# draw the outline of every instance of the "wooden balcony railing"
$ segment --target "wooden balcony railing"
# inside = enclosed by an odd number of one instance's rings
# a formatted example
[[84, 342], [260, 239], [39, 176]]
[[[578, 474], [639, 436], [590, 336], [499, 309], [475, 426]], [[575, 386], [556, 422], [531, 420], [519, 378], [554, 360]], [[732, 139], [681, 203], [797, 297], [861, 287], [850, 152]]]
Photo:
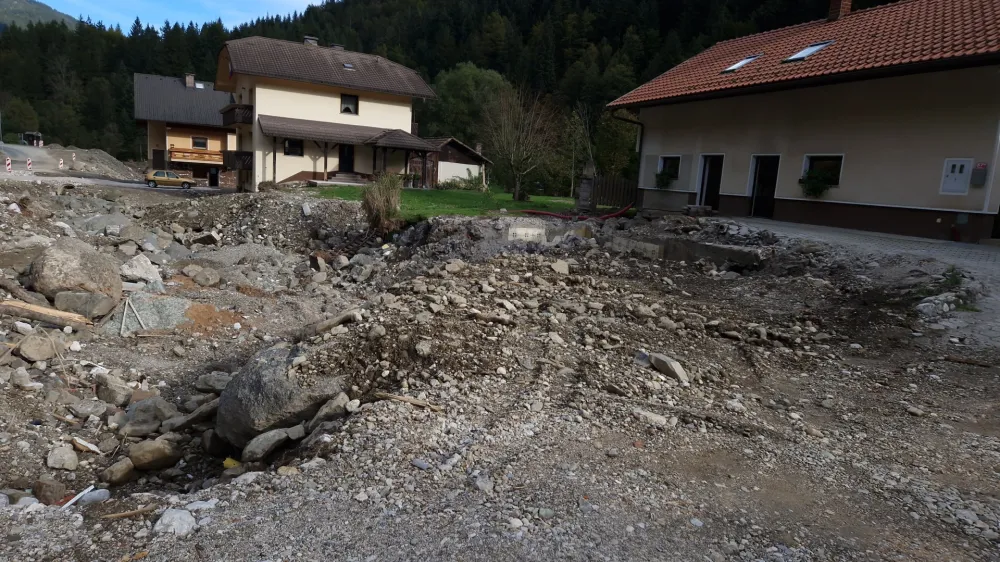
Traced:
[[231, 170], [253, 170], [253, 152], [247, 151], [223, 151], [223, 164], [226, 169]]
[[223, 121], [223, 125], [227, 127], [238, 125], [252, 125], [253, 121], [254, 109], [252, 105], [244, 104], [230, 104], [222, 109]]
[[218, 164], [220, 166], [223, 162], [223, 153], [220, 151], [216, 151], [192, 149], [169, 149], [169, 157], [171, 161]]

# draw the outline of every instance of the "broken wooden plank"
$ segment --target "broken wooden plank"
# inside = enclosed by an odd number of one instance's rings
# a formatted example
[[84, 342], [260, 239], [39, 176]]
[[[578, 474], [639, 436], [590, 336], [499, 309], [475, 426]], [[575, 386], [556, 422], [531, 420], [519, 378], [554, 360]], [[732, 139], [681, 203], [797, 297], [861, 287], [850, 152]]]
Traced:
[[384, 400], [392, 400], [402, 402], [421, 407], [427, 408], [438, 413], [444, 411], [444, 407], [427, 402], [426, 401], [406, 396], [392, 394], [381, 392], [376, 392], [374, 397]]
[[102, 519], [120, 519], [148, 513], [155, 511], [159, 507], [155, 505], [151, 505], [138, 509], [119, 513], [109, 514], [101, 516]]
[[78, 330], [87, 328], [92, 324], [88, 319], [81, 315], [23, 302], [18, 300], [5, 300], [0, 302], [0, 315], [6, 315], [25, 318], [59, 327], [69, 326]]
[[995, 366], [989, 363], [973, 359], [960, 357], [951, 355], [944, 358], [948, 361], [956, 363], [969, 365], [987, 368], [992, 368]]

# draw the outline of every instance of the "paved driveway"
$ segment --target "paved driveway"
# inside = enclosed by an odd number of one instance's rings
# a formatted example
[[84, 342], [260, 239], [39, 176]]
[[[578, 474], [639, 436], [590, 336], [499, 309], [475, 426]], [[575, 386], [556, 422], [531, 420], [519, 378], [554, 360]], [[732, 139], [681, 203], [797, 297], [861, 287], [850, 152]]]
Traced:
[[997, 282], [993, 285], [1000, 290], [1000, 247], [963, 243], [871, 232], [750, 218], [739, 218], [737, 222], [769, 230], [782, 237], [799, 238], [850, 248], [865, 253], [893, 256], [908, 254], [919, 259], [930, 258], [965, 270], [978, 279]]
[[878, 256], [897, 258], [913, 257], [915, 262], [930, 259], [959, 268], [984, 285], [989, 292], [981, 297], [975, 305], [981, 312], [957, 312], [951, 320], [944, 323], [953, 329], [947, 331], [947, 336], [964, 336], [971, 344], [1000, 347], [1000, 247], [928, 239], [897, 235], [775, 221], [765, 219], [739, 218], [734, 221], [753, 227], [770, 230], [781, 237], [805, 239], [846, 248], [878, 260]]

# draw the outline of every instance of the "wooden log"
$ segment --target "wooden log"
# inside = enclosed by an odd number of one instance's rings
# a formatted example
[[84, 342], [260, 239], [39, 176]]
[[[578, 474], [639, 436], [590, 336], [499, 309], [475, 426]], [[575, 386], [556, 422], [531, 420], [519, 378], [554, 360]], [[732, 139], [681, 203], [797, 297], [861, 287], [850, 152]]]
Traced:
[[48, 304], [30, 294], [19, 284], [16, 281], [0, 277], [0, 288], [8, 292], [16, 299], [29, 303], [44, 306]]
[[5, 300], [0, 302], [0, 315], [6, 315], [24, 318], [45, 323], [59, 327], [70, 326], [75, 329], [80, 330], [85, 329], [91, 325], [90, 321], [82, 315], [58, 310], [53, 308], [31, 304], [16, 300]]
[[429, 409], [435, 412], [440, 412], [444, 411], [444, 407], [433, 404], [426, 401], [406, 396], [392, 394], [381, 392], [376, 392], [375, 397], [379, 399], [397, 401], [407, 403], [412, 405]]

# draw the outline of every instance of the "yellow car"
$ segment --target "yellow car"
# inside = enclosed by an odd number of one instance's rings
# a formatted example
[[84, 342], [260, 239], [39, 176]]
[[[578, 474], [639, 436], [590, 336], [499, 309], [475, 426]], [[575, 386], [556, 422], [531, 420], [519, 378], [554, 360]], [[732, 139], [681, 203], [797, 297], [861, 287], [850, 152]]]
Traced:
[[178, 176], [175, 172], [160, 170], [151, 170], [147, 172], [145, 177], [146, 183], [150, 188], [155, 188], [161, 186], [178, 186], [189, 190], [194, 184], [192, 179]]

